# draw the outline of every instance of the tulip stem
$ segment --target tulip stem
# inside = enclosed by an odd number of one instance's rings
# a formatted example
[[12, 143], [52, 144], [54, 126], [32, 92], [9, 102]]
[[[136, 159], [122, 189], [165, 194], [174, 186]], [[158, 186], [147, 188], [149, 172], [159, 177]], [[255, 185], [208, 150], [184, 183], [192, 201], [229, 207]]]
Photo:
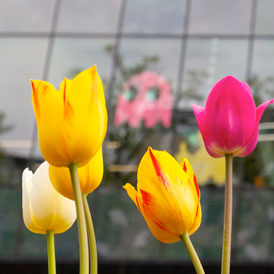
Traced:
[[97, 253], [96, 245], [96, 241], [93, 223], [89, 207], [86, 194], [82, 193], [82, 196], [85, 214], [89, 239], [90, 260], [90, 274], [97, 274], [98, 272]]
[[78, 226], [79, 245], [80, 251], [80, 274], [88, 274], [89, 268], [89, 262], [88, 241], [86, 223], [83, 203], [82, 201], [81, 192], [77, 171], [77, 164], [71, 163], [69, 167], [74, 195], [74, 200], [75, 200], [77, 216]]
[[221, 273], [224, 274], [229, 274], [230, 272], [230, 265], [231, 249], [231, 245], [232, 223], [232, 212], [233, 194], [232, 173], [233, 159], [233, 155], [229, 154], [225, 154], [226, 170], [226, 174], [225, 195], [224, 220], [223, 237], [222, 261], [222, 268]]
[[199, 258], [193, 246], [188, 233], [184, 233], [181, 237], [182, 241], [184, 244], [186, 248], [192, 262], [197, 274], [205, 274], [205, 273]]
[[46, 234], [47, 245], [48, 261], [48, 274], [56, 274], [56, 265], [55, 252], [54, 235], [54, 231], [52, 230], [48, 230]]

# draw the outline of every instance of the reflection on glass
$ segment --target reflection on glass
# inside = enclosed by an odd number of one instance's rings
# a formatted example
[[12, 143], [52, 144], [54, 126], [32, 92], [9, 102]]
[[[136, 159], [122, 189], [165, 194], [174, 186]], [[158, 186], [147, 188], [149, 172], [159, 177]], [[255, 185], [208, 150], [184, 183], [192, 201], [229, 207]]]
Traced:
[[148, 60], [149, 58], [153, 58], [157, 59], [156, 62], [152, 63], [147, 69], [155, 72], [165, 77], [171, 84], [173, 92], [176, 87], [177, 73], [179, 62], [178, 58], [171, 58], [171, 56], [180, 56], [180, 48], [181, 40], [155, 39], [148, 39], [144, 40], [140, 39], [123, 39], [121, 43], [121, 47], [120, 54], [126, 67], [132, 67], [136, 65], [141, 64], [144, 59]]
[[122, 0], [95, 0], [91, 1], [87, 0], [76, 1], [72, 0], [66, 0], [62, 1], [58, 23], [57, 31], [64, 32], [78, 32], [82, 33], [90, 32], [101, 33], [116, 32], [121, 1]]
[[124, 32], [131, 33], [129, 32], [138, 33], [182, 33], [183, 27], [183, 21], [185, 10], [185, 1], [181, 0], [174, 0], [167, 3], [166, 0], [154, 0], [150, 1], [142, 0], [128, 0], [126, 10], [124, 28]]
[[40, 1], [32, 0], [23, 0], [25, 1], [17, 0], [11, 0], [7, 1], [2, 1], [0, 11], [0, 31], [7, 32], [11, 31], [18, 32], [25, 31], [23, 32], [44, 31], [48, 31], [50, 30], [55, 0]]
[[223, 0], [215, 0], [207, 1], [191, 0], [191, 7], [189, 33], [214, 34], [248, 34], [249, 30], [250, 19], [251, 9], [251, 0], [243, 1], [233, 0], [229, 1]]
[[256, 23], [255, 32], [258, 34], [274, 34], [274, 27], [273, 29], [274, 23], [274, 18], [273, 14], [274, 6], [274, 1], [272, 0], [264, 0], [262, 1], [257, 1], [256, 18]]
[[[171, 58], [171, 51], [174, 56], [179, 56], [181, 40], [148, 39], [144, 40], [138, 39], [123, 39], [121, 42], [116, 71], [117, 76], [114, 86], [111, 105], [109, 109], [109, 124], [108, 133], [111, 146], [106, 145], [108, 149], [105, 154], [105, 162], [109, 164], [105, 171], [104, 176], [106, 182], [115, 182], [115, 184], [120, 185], [124, 182], [133, 182], [136, 178], [136, 167], [148, 146], [153, 146], [154, 149], [168, 149], [171, 145], [172, 136], [170, 127], [171, 121], [162, 121], [172, 116], [172, 97], [170, 87], [174, 90], [176, 84], [176, 80], [178, 65], [178, 58]], [[110, 54], [113, 50], [109, 48]], [[115, 143], [115, 147], [111, 145]]]
[[222, 78], [227, 75], [232, 75], [241, 80], [245, 80], [248, 40], [231, 40], [209, 39], [197, 40], [199, 39], [194, 39], [188, 41], [185, 69], [183, 78], [182, 97], [179, 103], [179, 108], [190, 108], [191, 103], [195, 103], [204, 104], [207, 96], [213, 85]]
[[1, 81], [0, 82], [0, 97], [1, 105], [0, 112], [3, 111], [6, 116], [4, 122], [13, 128], [0, 136], [0, 140], [14, 140], [14, 143], [5, 141], [7, 151], [13, 154], [18, 155], [28, 156], [29, 150], [29, 141], [31, 140], [34, 124], [34, 114], [32, 106], [30, 79], [41, 79], [46, 51], [47, 43], [47, 39], [0, 39], [0, 52], [4, 52], [1, 57], [0, 68]]

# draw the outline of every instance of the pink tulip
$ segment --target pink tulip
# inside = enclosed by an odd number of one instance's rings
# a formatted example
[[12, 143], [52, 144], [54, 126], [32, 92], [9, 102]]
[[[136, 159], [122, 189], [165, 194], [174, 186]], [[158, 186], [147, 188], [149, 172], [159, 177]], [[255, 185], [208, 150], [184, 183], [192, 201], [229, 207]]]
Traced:
[[258, 139], [258, 129], [260, 120], [267, 106], [273, 103], [274, 99], [265, 102], [256, 108], [250, 88], [247, 83], [238, 80], [232, 76], [227, 76], [215, 84], [207, 98], [205, 108], [196, 105], [192, 105], [193, 110], [206, 148], [209, 154], [214, 158], [222, 157], [226, 154], [231, 154], [235, 156], [243, 157], [249, 155], [256, 147]]

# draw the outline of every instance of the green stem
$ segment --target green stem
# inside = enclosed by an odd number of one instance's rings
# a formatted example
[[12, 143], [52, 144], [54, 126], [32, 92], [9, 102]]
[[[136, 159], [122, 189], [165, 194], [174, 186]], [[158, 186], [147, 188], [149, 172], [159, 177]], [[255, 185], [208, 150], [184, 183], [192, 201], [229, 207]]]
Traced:
[[80, 252], [80, 274], [88, 274], [89, 268], [89, 261], [88, 242], [87, 231], [83, 205], [80, 186], [77, 171], [77, 164], [73, 163], [69, 165], [69, 167], [74, 195], [74, 198], [76, 206], [77, 215], [78, 227], [79, 244]]
[[221, 273], [224, 274], [229, 274], [230, 272], [230, 266], [231, 248], [232, 216], [232, 212], [233, 192], [232, 175], [233, 157], [230, 153], [225, 155], [226, 169], [226, 174], [225, 195], [224, 220], [223, 237], [222, 261], [222, 268]]
[[87, 196], [83, 193], [82, 192], [82, 196], [85, 214], [89, 239], [90, 257], [90, 274], [97, 274], [98, 272], [97, 252], [96, 245], [96, 241], [93, 223], [89, 207], [87, 199]]
[[55, 251], [54, 236], [54, 232], [52, 230], [48, 230], [46, 234], [47, 245], [48, 261], [48, 274], [56, 274], [56, 268]]
[[182, 241], [184, 244], [190, 257], [197, 274], [205, 274], [204, 270], [202, 266], [198, 256], [193, 246], [188, 233], [186, 233], [181, 236]]

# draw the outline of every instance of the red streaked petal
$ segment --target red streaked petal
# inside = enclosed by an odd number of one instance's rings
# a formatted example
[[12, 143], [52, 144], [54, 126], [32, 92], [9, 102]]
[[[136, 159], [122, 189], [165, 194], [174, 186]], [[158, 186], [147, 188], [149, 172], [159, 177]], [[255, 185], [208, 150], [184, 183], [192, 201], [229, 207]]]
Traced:
[[161, 170], [161, 169], [158, 163], [156, 158], [153, 153], [152, 149], [149, 146], [149, 153], [154, 167], [157, 175], [161, 180], [164, 186], [167, 187], [167, 182], [166, 182]]
[[140, 190], [142, 196], [142, 200], [145, 205], [149, 205], [151, 204], [152, 196], [151, 194], [141, 189]]
[[199, 199], [200, 197], [200, 191], [198, 186], [197, 179], [194, 173], [193, 174], [193, 179], [195, 186], [198, 197]]
[[185, 162], [183, 164], [183, 169], [186, 173], [187, 172], [187, 168]]

